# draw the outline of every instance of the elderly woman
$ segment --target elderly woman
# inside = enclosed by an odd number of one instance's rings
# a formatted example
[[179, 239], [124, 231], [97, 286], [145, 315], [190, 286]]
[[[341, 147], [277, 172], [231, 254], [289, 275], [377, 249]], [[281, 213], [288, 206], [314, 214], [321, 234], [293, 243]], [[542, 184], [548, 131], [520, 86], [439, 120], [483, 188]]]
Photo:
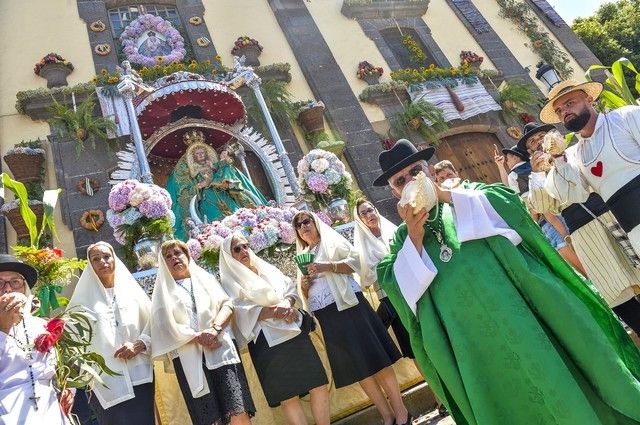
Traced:
[[391, 366], [400, 358], [400, 354], [384, 326], [363, 295], [352, 274], [360, 268], [359, 256], [352, 245], [334, 230], [319, 220], [315, 214], [307, 211], [300, 211], [294, 217], [292, 223], [296, 230], [298, 255], [304, 252], [314, 253], [314, 262], [306, 267], [310, 274], [300, 278], [300, 287], [321, 326], [336, 389], [358, 382], [376, 407], [387, 425], [411, 423], [412, 419], [403, 403], [397, 380]]
[[77, 306], [94, 320], [94, 332], [89, 349], [101, 355], [110, 369], [120, 374], [112, 376], [102, 375], [105, 385], [95, 383], [90, 393], [89, 404], [96, 415], [100, 425], [118, 425], [126, 423], [134, 423], [138, 425], [154, 425], [154, 398], [153, 367], [150, 357], [151, 349], [149, 333], [149, 325], [151, 310], [151, 301], [120, 259], [116, 256], [112, 246], [105, 242], [98, 242], [87, 249], [88, 264], [79, 279], [69, 303], [68, 308]]
[[34, 349], [34, 341], [37, 336], [45, 332], [46, 321], [30, 315], [31, 299], [30, 289], [36, 282], [38, 274], [34, 268], [7, 254], [0, 254], [0, 424], [43, 425], [68, 425], [64, 412], [68, 412], [72, 403], [71, 391], [67, 390], [59, 403], [52, 381], [55, 377], [56, 356], [53, 350], [44, 353]]
[[194, 425], [227, 424], [248, 424], [255, 411], [247, 380], [234, 339], [233, 331], [227, 326], [233, 314], [233, 304], [215, 277], [192, 262], [186, 243], [178, 240], [171, 240], [163, 243], [159, 257], [159, 268], [152, 298], [152, 321], [151, 332], [154, 358], [168, 355], [172, 361], [189, 414]]
[[236, 335], [241, 342], [247, 343], [252, 360], [269, 406], [274, 407], [281, 405], [287, 422], [292, 425], [304, 425], [307, 421], [299, 397], [311, 393], [311, 408], [316, 425], [330, 425], [328, 381], [324, 368], [309, 336], [311, 317], [294, 307], [301, 304], [295, 284], [275, 267], [256, 256], [250, 248], [247, 240], [242, 235], [231, 235], [223, 241], [220, 258], [220, 275], [223, 287], [233, 299], [235, 309], [234, 320]]

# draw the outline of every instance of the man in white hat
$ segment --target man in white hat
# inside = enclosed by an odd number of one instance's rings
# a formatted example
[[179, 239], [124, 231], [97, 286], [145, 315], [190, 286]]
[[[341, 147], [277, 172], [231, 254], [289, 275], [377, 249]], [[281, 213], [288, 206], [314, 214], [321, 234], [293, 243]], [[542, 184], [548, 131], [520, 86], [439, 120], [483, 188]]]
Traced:
[[373, 182], [377, 186], [390, 186], [394, 196], [401, 198], [406, 186], [412, 188], [425, 182], [426, 206], [417, 209], [409, 203], [398, 208], [403, 221], [390, 242], [390, 252], [377, 267], [378, 281], [392, 303], [409, 334], [412, 348], [421, 371], [437, 395], [445, 404], [457, 424], [494, 425], [524, 425], [553, 423], [557, 425], [593, 424], [598, 425], [640, 424], [640, 354], [610, 310], [587, 282], [572, 269], [547, 242], [517, 194], [501, 184], [464, 183], [451, 191], [430, 185], [419, 173], [429, 174], [427, 162], [434, 152], [433, 147], [418, 151], [409, 140], [400, 139], [391, 149], [382, 152], [378, 158], [383, 173]]
[[[540, 120], [546, 123], [563, 123], [567, 129], [574, 132], [577, 143], [566, 149], [564, 155], [558, 157], [553, 168], [547, 177], [545, 188], [553, 197], [566, 204], [586, 202], [591, 192], [596, 192], [603, 198], [622, 228], [628, 235], [631, 244], [636, 253], [640, 253], [640, 106], [625, 106], [607, 113], [598, 113], [592, 105], [604, 88], [600, 83], [592, 82], [580, 83], [575, 80], [567, 80], [554, 87], [550, 92], [548, 101], [540, 113]], [[533, 171], [541, 171], [549, 155], [537, 151], [531, 159]]]

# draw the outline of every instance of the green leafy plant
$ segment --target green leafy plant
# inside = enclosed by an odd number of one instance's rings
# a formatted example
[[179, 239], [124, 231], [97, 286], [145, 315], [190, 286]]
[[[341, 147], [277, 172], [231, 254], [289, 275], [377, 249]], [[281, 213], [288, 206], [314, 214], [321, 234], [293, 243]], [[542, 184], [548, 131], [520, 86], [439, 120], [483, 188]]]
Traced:
[[[283, 127], [289, 126], [291, 121], [297, 120], [297, 108], [292, 96], [288, 90], [286, 82], [274, 80], [269, 80], [261, 83], [260, 90], [268, 109], [271, 113], [276, 124]], [[253, 101], [247, 108], [247, 113], [258, 126], [260, 131], [264, 134], [268, 134], [268, 127], [261, 109], [254, 94]]]
[[393, 81], [368, 86], [360, 93], [359, 98], [360, 101], [370, 103], [377, 95], [384, 94], [394, 92], [402, 92], [406, 93], [407, 87], [406, 83], [402, 81]]
[[[398, 112], [393, 118], [391, 132], [396, 139], [401, 138], [411, 138], [411, 131], [416, 131], [428, 142], [436, 147], [439, 142], [438, 135], [447, 130], [449, 126], [444, 119], [442, 110], [423, 100], [411, 103], [407, 106], [403, 112]], [[426, 119], [430, 124], [425, 123]]]
[[54, 99], [54, 106], [49, 109], [53, 116], [49, 122], [61, 137], [67, 134], [71, 136], [76, 143], [76, 152], [78, 157], [83, 150], [85, 141], [90, 141], [94, 150], [96, 140], [105, 141], [108, 139], [107, 131], [111, 130], [115, 132], [117, 128], [116, 124], [109, 118], [94, 115], [96, 107], [95, 98], [93, 94], [81, 103], [75, 108], [59, 103]]
[[26, 107], [29, 103], [35, 102], [48, 101], [52, 96], [59, 99], [70, 99], [73, 92], [76, 96], [94, 93], [96, 86], [92, 81], [71, 86], [55, 87], [50, 89], [46, 88], [41, 88], [17, 92], [15, 107], [20, 114], [27, 114]]
[[607, 78], [604, 83], [605, 88], [599, 98], [599, 102], [605, 109], [615, 109], [627, 105], [639, 105], [627, 83], [625, 76], [625, 70], [633, 75], [635, 82], [635, 90], [640, 93], [640, 75], [634, 66], [628, 59], [623, 57], [615, 61], [611, 66], [593, 65], [586, 71], [585, 78], [589, 81], [593, 81], [592, 74], [594, 71], [603, 70]]
[[573, 70], [569, 63], [569, 56], [564, 50], [560, 49], [547, 32], [542, 29], [540, 25], [537, 17], [528, 4], [519, 0], [497, 0], [500, 10], [500, 16], [512, 21], [520, 31], [524, 33], [532, 42], [528, 46], [544, 61], [554, 66], [562, 78], [567, 79], [573, 74]]
[[537, 107], [542, 100], [537, 88], [531, 84], [520, 80], [512, 80], [510, 81], [505, 81], [498, 90], [498, 102], [505, 113], [513, 117], [518, 117], [522, 114], [531, 114], [533, 109]]

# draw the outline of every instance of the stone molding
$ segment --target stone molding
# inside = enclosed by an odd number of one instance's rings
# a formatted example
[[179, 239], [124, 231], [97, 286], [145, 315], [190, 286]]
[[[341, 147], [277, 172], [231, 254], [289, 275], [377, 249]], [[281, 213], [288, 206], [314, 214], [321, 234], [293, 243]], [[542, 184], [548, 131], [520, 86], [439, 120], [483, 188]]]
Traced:
[[347, 17], [353, 19], [397, 18], [420, 17], [427, 13], [430, 0], [418, 1], [404, 1], [372, 2], [368, 4], [358, 4], [350, 5], [344, 0], [341, 10], [342, 14]]

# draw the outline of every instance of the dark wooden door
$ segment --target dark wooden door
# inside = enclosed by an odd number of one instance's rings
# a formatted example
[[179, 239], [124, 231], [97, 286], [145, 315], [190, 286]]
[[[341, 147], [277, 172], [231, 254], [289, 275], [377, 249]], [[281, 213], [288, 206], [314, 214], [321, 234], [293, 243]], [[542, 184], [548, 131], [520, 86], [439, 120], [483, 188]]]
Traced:
[[491, 183], [500, 182], [500, 177], [498, 168], [494, 161], [494, 143], [500, 150], [501, 144], [495, 135], [491, 133], [464, 133], [444, 138], [442, 142], [436, 149], [436, 154], [438, 161], [447, 160], [451, 161], [458, 171], [461, 178], [480, 182]]

